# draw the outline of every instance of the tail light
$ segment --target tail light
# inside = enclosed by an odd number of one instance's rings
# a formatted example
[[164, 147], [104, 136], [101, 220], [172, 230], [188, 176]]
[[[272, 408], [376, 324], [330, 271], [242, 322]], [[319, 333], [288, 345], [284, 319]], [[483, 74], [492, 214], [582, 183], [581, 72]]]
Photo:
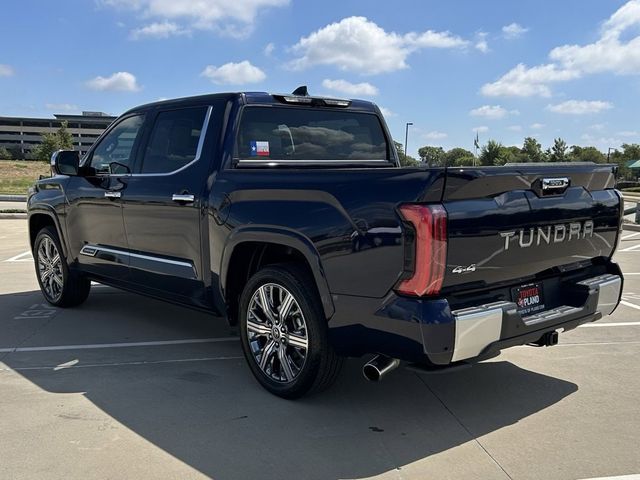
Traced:
[[441, 290], [445, 272], [447, 248], [447, 214], [445, 208], [439, 205], [428, 205], [406, 204], [399, 207], [402, 218], [411, 224], [415, 233], [412, 245], [405, 245], [408, 263], [408, 270], [412, 268], [413, 272], [410, 277], [401, 280], [395, 289], [402, 294], [418, 296], [429, 295], [437, 295]]

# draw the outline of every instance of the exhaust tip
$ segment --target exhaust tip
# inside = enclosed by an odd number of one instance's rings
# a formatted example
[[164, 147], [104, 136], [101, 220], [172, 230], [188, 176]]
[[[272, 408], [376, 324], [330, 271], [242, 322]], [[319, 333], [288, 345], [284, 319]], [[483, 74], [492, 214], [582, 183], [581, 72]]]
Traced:
[[374, 366], [369, 364], [365, 364], [362, 371], [364, 376], [368, 381], [375, 382], [379, 381], [381, 376], [381, 372]]
[[377, 382], [381, 380], [385, 375], [394, 370], [400, 365], [400, 360], [380, 355], [378, 355], [364, 365], [362, 371], [363, 375], [368, 381]]

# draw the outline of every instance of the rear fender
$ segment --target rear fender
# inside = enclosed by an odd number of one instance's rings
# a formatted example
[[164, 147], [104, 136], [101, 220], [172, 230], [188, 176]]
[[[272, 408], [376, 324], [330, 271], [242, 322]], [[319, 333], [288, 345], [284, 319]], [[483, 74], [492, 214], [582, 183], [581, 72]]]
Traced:
[[242, 243], [247, 242], [270, 243], [292, 248], [300, 252], [306, 260], [313, 275], [320, 297], [326, 318], [331, 318], [335, 310], [319, 254], [309, 238], [294, 230], [283, 227], [267, 225], [257, 225], [253, 224], [237, 228], [229, 236], [222, 255], [220, 274], [220, 286], [222, 297], [226, 299], [225, 295], [229, 264], [235, 248]]

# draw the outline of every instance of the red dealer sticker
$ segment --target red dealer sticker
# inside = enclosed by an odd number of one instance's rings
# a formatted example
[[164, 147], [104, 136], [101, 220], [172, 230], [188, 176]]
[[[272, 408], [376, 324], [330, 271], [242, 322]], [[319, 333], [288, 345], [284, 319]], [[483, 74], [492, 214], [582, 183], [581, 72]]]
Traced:
[[511, 289], [512, 291], [512, 300], [516, 303], [518, 312], [523, 316], [532, 314], [545, 309], [543, 293], [542, 283], [533, 283]]

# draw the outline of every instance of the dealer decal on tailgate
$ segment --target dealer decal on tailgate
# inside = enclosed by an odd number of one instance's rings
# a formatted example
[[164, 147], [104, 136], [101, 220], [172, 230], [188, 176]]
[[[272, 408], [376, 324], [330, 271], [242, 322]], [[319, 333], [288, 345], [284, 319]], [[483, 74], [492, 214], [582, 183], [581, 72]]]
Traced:
[[534, 283], [512, 289], [512, 300], [516, 303], [518, 312], [524, 316], [543, 310], [545, 308], [543, 296], [542, 285], [541, 283]]

